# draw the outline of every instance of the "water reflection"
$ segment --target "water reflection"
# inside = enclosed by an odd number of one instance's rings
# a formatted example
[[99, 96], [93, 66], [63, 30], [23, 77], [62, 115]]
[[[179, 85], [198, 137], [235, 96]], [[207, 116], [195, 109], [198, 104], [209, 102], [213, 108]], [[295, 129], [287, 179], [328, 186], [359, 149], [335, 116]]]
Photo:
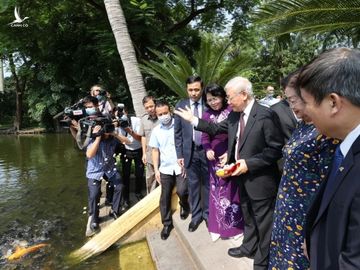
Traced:
[[[31, 245], [43, 242], [49, 243], [50, 246], [31, 256], [11, 263], [2, 258], [0, 262], [0, 269], [65, 269], [69, 268], [64, 264], [64, 256], [68, 255], [70, 251], [80, 247], [85, 241], [84, 231], [87, 217], [82, 214], [83, 208], [87, 204], [86, 183], [84, 175], [84, 154], [76, 149], [70, 136], [66, 134], [54, 134], [50, 135], [30, 136], [0, 136], [0, 248], [1, 256], [6, 255], [11, 248], [24, 242]], [[106, 262], [102, 261], [102, 256], [85, 263], [89, 265], [98, 265], [100, 261], [103, 269], [119, 269], [119, 264], [113, 262], [106, 268]], [[85, 270], [86, 265], [76, 267]]]

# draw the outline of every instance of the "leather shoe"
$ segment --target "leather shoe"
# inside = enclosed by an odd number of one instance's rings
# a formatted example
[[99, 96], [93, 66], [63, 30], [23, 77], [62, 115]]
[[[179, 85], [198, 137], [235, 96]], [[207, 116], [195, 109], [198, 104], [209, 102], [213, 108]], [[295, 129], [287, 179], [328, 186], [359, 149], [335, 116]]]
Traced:
[[115, 221], [120, 215], [114, 212], [110, 212], [109, 215], [109, 217], [112, 217]]
[[189, 210], [188, 210], [181, 206], [180, 209], [180, 217], [183, 221], [184, 220], [189, 216]]
[[233, 257], [240, 258], [245, 257], [252, 258], [252, 256], [248, 254], [246, 254], [242, 251], [240, 247], [235, 247], [237, 248], [230, 248], [228, 251], [228, 255], [229, 255]]
[[166, 225], [168, 226], [164, 226], [161, 232], [161, 238], [162, 240], [166, 240], [169, 236], [172, 229], [173, 229], [173, 225]]
[[201, 219], [200, 221], [196, 222], [191, 221], [189, 225], [188, 230], [189, 232], [193, 232], [197, 230], [198, 227], [202, 221]]

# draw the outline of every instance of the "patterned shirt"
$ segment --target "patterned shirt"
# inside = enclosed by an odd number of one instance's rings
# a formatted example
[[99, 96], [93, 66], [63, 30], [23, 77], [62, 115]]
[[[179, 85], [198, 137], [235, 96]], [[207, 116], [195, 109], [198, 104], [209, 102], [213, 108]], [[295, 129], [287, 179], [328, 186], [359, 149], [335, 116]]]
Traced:
[[[90, 179], [100, 180], [104, 174], [109, 178], [115, 175], [117, 171], [114, 156], [115, 148], [120, 143], [115, 137], [109, 137], [111, 138], [101, 140], [97, 151], [95, 156], [87, 160], [87, 164], [86, 177]], [[88, 150], [93, 144], [95, 139], [92, 140], [87, 147]]]

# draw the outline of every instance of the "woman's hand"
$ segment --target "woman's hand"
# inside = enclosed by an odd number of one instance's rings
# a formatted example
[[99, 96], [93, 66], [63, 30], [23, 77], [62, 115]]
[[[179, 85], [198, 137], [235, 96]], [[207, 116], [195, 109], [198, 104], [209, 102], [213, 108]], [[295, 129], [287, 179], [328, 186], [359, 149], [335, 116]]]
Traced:
[[206, 155], [208, 160], [213, 161], [211, 160], [215, 160], [215, 155], [214, 151], [210, 149], [211, 150], [207, 150]]

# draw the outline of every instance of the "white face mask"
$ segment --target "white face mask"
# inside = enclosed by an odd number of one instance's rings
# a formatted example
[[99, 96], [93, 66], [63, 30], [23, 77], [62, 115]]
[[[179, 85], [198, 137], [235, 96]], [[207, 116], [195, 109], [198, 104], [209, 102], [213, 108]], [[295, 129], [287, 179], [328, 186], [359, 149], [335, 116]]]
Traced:
[[166, 125], [167, 125], [171, 122], [172, 118], [173, 117], [169, 114], [171, 113], [163, 115], [162, 115], [158, 117], [158, 121], [159, 120], [161, 124]]

